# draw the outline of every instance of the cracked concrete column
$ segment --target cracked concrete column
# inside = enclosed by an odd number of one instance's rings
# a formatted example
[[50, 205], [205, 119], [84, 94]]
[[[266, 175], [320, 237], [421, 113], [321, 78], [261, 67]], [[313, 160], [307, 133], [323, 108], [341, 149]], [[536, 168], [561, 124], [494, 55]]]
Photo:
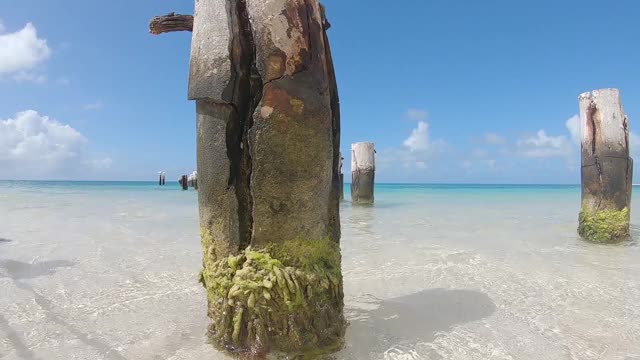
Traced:
[[581, 168], [582, 198], [578, 232], [584, 239], [597, 242], [615, 242], [627, 239], [629, 235], [630, 205], [632, 185], [633, 163], [629, 155], [629, 124], [623, 109], [618, 89], [599, 89], [579, 95], [582, 164]]
[[370, 142], [360, 142], [352, 144], [352, 148], [351, 167], [352, 175], [351, 192], [352, 202], [356, 204], [373, 204], [374, 200], [375, 161], [375, 155], [374, 144]]
[[189, 85], [189, 99], [196, 100], [199, 202], [203, 264], [200, 280], [207, 291], [212, 341], [218, 347], [250, 357], [261, 357], [267, 352], [281, 352], [294, 355], [332, 351], [341, 347], [345, 330], [340, 251], [339, 189], [339, 145], [340, 129], [338, 93], [326, 30], [329, 26], [318, 0], [209, 0], [196, 2], [194, 18]]

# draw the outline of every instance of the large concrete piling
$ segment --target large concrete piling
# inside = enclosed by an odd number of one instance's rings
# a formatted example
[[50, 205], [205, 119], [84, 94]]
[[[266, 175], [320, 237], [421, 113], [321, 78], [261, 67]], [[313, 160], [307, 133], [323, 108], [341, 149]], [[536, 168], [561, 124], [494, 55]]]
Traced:
[[[201, 234], [204, 267], [199, 278], [208, 293], [208, 314], [212, 321], [210, 334], [215, 345], [251, 357], [261, 357], [267, 352], [283, 352], [291, 356], [314, 354], [335, 350], [341, 346], [345, 328], [339, 242], [340, 236], [339, 203], [339, 160], [340, 122], [337, 88], [329, 44], [325, 31], [329, 26], [318, 0], [210, 0], [197, 2], [192, 27], [193, 31], [189, 85], [189, 98], [196, 101], [197, 125], [197, 153]], [[187, 16], [171, 14], [153, 19], [150, 27], [153, 33], [191, 29]]]
[[375, 155], [374, 144], [370, 142], [361, 142], [352, 144], [351, 169], [352, 173], [351, 192], [352, 202], [356, 204], [373, 204], [374, 200], [375, 165]]
[[629, 238], [630, 205], [632, 185], [633, 162], [629, 155], [629, 123], [622, 106], [618, 89], [602, 89], [580, 94], [579, 99], [581, 138], [581, 152], [582, 164], [581, 168], [582, 198], [578, 231], [584, 239], [597, 242], [616, 242]]

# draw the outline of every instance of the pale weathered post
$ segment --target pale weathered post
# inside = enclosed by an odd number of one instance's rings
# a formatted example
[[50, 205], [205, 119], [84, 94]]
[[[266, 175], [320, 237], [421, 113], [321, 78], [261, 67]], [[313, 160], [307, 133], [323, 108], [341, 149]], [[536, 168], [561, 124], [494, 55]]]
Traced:
[[339, 168], [339, 172], [338, 170], [339, 175], [340, 191], [339, 189], [340, 195], [340, 199], [341, 201], [344, 200], [344, 175], [342, 169], [342, 168], [344, 157], [343, 158], [340, 152]]
[[374, 204], [374, 198], [375, 163], [375, 155], [374, 144], [370, 142], [361, 142], [352, 144], [351, 149], [352, 149], [351, 166], [352, 175], [351, 192], [352, 202], [356, 204]]
[[193, 180], [193, 184], [194, 190], [198, 191], [198, 180], [197, 171], [194, 171], [192, 174]]
[[633, 163], [629, 155], [629, 128], [628, 119], [624, 112], [618, 89], [602, 89], [580, 94], [579, 100], [581, 131], [581, 150], [582, 164], [581, 168], [582, 198], [578, 231], [583, 238], [597, 242], [616, 242], [629, 238], [630, 205], [632, 185]]
[[204, 268], [199, 278], [207, 291], [212, 340], [218, 347], [256, 357], [268, 352], [283, 352], [294, 356], [336, 350], [342, 345], [346, 323], [344, 319], [340, 248], [339, 193], [339, 143], [340, 139], [338, 94], [326, 30], [329, 26], [318, 0], [197, 0], [194, 18], [173, 14], [153, 19], [149, 27], [152, 33], [183, 30], [193, 30], [188, 98], [196, 101], [197, 132], [198, 193]]

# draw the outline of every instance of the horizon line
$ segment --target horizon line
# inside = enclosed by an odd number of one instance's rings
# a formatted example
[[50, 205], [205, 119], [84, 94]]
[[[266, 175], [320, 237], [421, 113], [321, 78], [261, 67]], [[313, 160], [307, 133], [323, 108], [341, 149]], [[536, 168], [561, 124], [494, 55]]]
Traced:
[[[556, 186], [560, 185], [567, 186], [580, 186], [580, 183], [520, 183], [516, 182], [510, 183], [493, 183], [485, 182], [487, 183], [465, 182], [401, 182], [377, 182], [376, 185], [533, 185]], [[72, 180], [66, 179], [56, 179], [46, 180], [40, 179], [36, 180], [28, 179], [0, 179], [0, 182], [83, 182], [87, 183], [112, 182], [116, 183], [120, 182], [149, 183], [157, 183], [157, 180], [88, 180], [76, 179]], [[640, 184], [634, 184], [631, 186], [640, 186]], [[344, 182], [344, 184], [352, 184], [349, 182]]]

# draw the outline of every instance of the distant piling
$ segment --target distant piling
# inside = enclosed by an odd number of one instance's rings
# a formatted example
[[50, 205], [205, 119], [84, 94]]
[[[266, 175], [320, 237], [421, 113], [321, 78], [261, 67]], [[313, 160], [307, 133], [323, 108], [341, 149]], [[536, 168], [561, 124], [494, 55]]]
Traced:
[[159, 173], [158, 171], [159, 177], [158, 182], [159, 186], [161, 186], [165, 185], [165, 177], [166, 173], [162, 171], [160, 171]]
[[193, 190], [198, 190], [197, 177], [197, 171], [193, 171], [188, 177], [188, 187], [191, 187], [195, 189]]
[[339, 189], [340, 199], [341, 201], [344, 200], [344, 175], [342, 169], [344, 157], [343, 158], [340, 152], [339, 169], [339, 173], [340, 191]]
[[584, 239], [597, 242], [617, 242], [629, 238], [629, 226], [633, 169], [633, 162], [629, 155], [629, 126], [628, 119], [624, 112], [618, 89], [602, 89], [580, 94], [579, 99], [581, 138], [581, 170], [582, 198], [578, 231]]
[[181, 185], [183, 190], [188, 190], [188, 176], [186, 175], [182, 175], [182, 176], [179, 182], [180, 182]]
[[352, 174], [351, 193], [352, 203], [359, 204], [374, 204], [374, 198], [375, 161], [375, 153], [374, 144], [370, 142], [360, 142], [352, 144], [352, 151], [351, 166]]

